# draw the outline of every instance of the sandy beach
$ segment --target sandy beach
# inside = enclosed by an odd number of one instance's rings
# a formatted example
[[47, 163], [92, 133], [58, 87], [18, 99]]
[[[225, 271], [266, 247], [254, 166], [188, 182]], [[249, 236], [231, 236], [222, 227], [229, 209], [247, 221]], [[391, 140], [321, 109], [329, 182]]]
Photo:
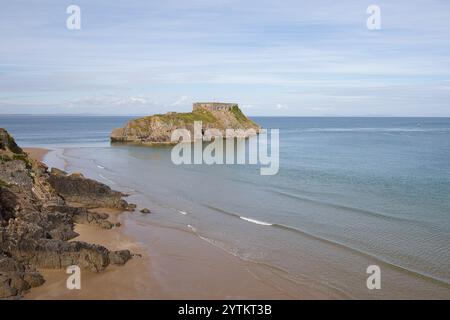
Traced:
[[50, 150], [42, 148], [35, 148], [29, 147], [31, 148], [23, 148], [24, 151], [29, 154], [30, 157], [38, 161], [40, 161], [42, 162], [46, 154], [47, 154], [51, 151]]
[[[124, 266], [109, 266], [105, 272], [98, 273], [82, 270], [82, 290], [67, 290], [66, 285], [67, 275], [64, 270], [39, 270], [46, 279], [46, 283], [40, 287], [32, 289], [25, 299], [162, 299], [235, 299], [239, 298], [248, 299], [287, 299], [295, 297], [265, 283], [257, 278], [256, 274], [250, 272], [250, 266], [236, 258], [198, 239], [190, 234], [167, 228], [155, 226], [150, 227], [135, 225], [130, 222], [127, 227], [126, 213], [113, 212], [109, 209], [98, 209], [98, 212], [104, 212], [110, 214], [111, 220], [121, 222], [123, 227], [111, 230], [105, 230], [90, 226], [77, 225], [75, 231], [81, 235], [73, 240], [84, 241], [102, 245], [112, 250], [128, 249], [137, 255]], [[124, 229], [136, 232], [145, 232], [152, 246], [146, 249], [124, 233]]]
[[[82, 290], [68, 290], [66, 286], [67, 275], [65, 270], [59, 270], [39, 269], [46, 281], [44, 285], [34, 289], [26, 295], [24, 299], [132, 299], [157, 298], [159, 290], [157, 285], [151, 275], [151, 264], [148, 255], [143, 247], [121, 232], [121, 226], [111, 230], [101, 229], [97, 227], [77, 224], [74, 230], [81, 235], [73, 240], [99, 244], [113, 250], [129, 250], [135, 254], [135, 258], [130, 260], [125, 267], [111, 266], [104, 272], [96, 273], [85, 270], [82, 271]], [[24, 148], [30, 157], [38, 161], [43, 161], [45, 156], [51, 150], [40, 148]], [[107, 208], [100, 208], [93, 211], [109, 214], [110, 222], [117, 223], [124, 223], [120, 217], [121, 211]]]
[[[26, 295], [24, 299], [238, 299], [284, 299], [321, 297], [320, 293], [309, 293], [299, 292], [299, 287], [291, 287], [288, 283], [283, 289], [262, 280], [260, 270], [254, 265], [239, 259], [208, 243], [201, 240], [192, 233], [172, 228], [155, 225], [141, 225], [127, 218], [129, 215], [138, 213], [123, 213], [117, 210], [102, 208], [97, 208], [97, 212], [107, 213], [111, 222], [120, 222], [121, 226], [110, 230], [101, 229], [97, 227], [77, 224], [75, 230], [80, 236], [72, 240], [100, 244], [112, 250], [128, 249], [136, 255], [124, 266], [109, 266], [104, 272], [98, 273], [82, 270], [81, 290], [69, 290], [65, 287], [68, 276], [65, 270], [55, 270], [39, 269], [46, 281], [44, 285], [33, 289]], [[24, 148], [36, 160], [43, 161], [49, 150], [36, 148]], [[133, 235], [138, 235], [152, 245], [145, 247], [134, 240]]]
[[[68, 290], [66, 286], [66, 281], [68, 276], [64, 270], [39, 270], [43, 275], [47, 282], [43, 286], [32, 289], [30, 293], [25, 296], [25, 299], [93, 299], [97, 300], [110, 299], [146, 299], [157, 298], [159, 294], [158, 285], [151, 276], [151, 264], [148, 255], [145, 250], [130, 238], [125, 235], [120, 231], [120, 227], [112, 230], [107, 230], [96, 227], [78, 224], [74, 230], [81, 235], [73, 240], [99, 244], [113, 250], [122, 250], [127, 249], [137, 255], [124, 266], [109, 266], [104, 272], [98, 273], [82, 270], [81, 279], [81, 290]], [[109, 214], [111, 222], [121, 222], [120, 211], [103, 208], [96, 211]]]

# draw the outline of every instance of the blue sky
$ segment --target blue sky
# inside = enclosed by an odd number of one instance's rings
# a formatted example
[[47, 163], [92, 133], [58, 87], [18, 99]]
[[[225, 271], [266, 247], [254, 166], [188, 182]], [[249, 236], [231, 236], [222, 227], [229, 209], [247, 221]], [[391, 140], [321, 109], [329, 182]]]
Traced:
[[[0, 113], [148, 114], [172, 111], [189, 111], [194, 101], [214, 101], [237, 102], [248, 115], [287, 116], [450, 116], [450, 0], [377, 1], [354, 0], [330, 1], [236, 0], [96, 1], [92, 0], [18, 1], [0, 0]], [[74, 31], [66, 28], [66, 8], [72, 4], [80, 5], [82, 29]], [[366, 28], [367, 6], [375, 4], [381, 8], [381, 30], [371, 31]]]

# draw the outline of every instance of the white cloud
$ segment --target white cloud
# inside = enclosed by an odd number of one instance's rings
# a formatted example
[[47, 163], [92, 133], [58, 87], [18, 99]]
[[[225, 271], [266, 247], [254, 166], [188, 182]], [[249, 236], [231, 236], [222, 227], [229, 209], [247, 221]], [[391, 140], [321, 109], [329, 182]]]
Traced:
[[148, 103], [147, 99], [137, 96], [139, 97], [130, 97], [129, 100], [131, 102], [141, 104], [146, 104]]
[[284, 105], [280, 104], [277, 104], [276, 106], [276, 110], [288, 109], [288, 107]]
[[[117, 0], [113, 6], [105, 6], [94, 1], [85, 1], [81, 5], [95, 23], [84, 25], [82, 34], [69, 34], [61, 23], [60, 8], [49, 0], [36, 2], [3, 1], [0, 22], [0, 36], [2, 43], [0, 54], [0, 100], [10, 103], [0, 107], [0, 114], [7, 109], [16, 112], [34, 105], [37, 113], [49, 105], [71, 107], [74, 113], [80, 110], [109, 113], [124, 109], [149, 113], [159, 108], [186, 109], [190, 100], [187, 95], [176, 98], [174, 91], [194, 97], [253, 102], [244, 108], [261, 115], [281, 113], [292, 115], [304, 115], [308, 110], [301, 106], [311, 107], [309, 115], [318, 114], [324, 107], [334, 106], [336, 114], [356, 115], [369, 113], [404, 115], [450, 115], [448, 80], [450, 76], [450, 43], [448, 39], [450, 2], [442, 0], [380, 0], [376, 3], [382, 8], [382, 32], [369, 32], [366, 27], [366, 5], [357, 0], [334, 3], [330, 1], [285, 0], [281, 6], [276, 1], [198, 0], [160, 2], [136, 0], [131, 7], [127, 1]], [[152, 97], [135, 95], [142, 91]], [[282, 105], [277, 106], [279, 100], [290, 107]], [[304, 94], [289, 93], [301, 90]]]
[[67, 105], [71, 107], [86, 106], [138, 106], [143, 105], [141, 106], [146, 106], [151, 104], [149, 100], [142, 96], [134, 96], [126, 97], [110, 96], [99, 96], [87, 97], [79, 99], [75, 99], [68, 102]]
[[187, 100], [188, 98], [188, 96], [181, 96], [180, 98], [171, 104], [171, 106], [177, 106], [181, 104]]

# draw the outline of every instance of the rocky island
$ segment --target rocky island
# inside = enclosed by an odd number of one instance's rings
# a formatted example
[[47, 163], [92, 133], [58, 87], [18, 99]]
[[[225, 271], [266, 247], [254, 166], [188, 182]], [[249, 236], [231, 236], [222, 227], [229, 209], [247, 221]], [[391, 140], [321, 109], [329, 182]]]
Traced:
[[31, 288], [42, 285], [45, 281], [37, 268], [58, 269], [74, 265], [96, 272], [101, 272], [111, 264], [124, 265], [133, 255], [129, 250], [111, 251], [102, 246], [79, 241], [68, 241], [79, 236], [74, 230], [74, 223], [95, 225], [100, 228], [110, 229], [116, 226], [108, 220], [108, 214], [94, 213], [92, 209], [98, 207], [116, 208], [122, 210], [134, 210], [134, 206], [122, 199], [125, 195], [112, 189], [101, 183], [86, 178], [79, 174], [70, 175], [58, 169], [51, 170], [42, 163], [32, 159], [20, 148], [6, 130], [0, 128], [0, 298], [9, 298], [20, 297]]
[[123, 128], [114, 129], [111, 135], [111, 142], [118, 142], [148, 144], [172, 144], [171, 137], [172, 132], [176, 129], [186, 129], [193, 133], [194, 130], [194, 121], [202, 121], [202, 130], [213, 129], [219, 130], [225, 137], [225, 130], [230, 129], [247, 131], [246, 135], [249, 136], [257, 134], [261, 128], [255, 123], [243, 114], [238, 105], [233, 103], [220, 103], [212, 102], [210, 103], [194, 103], [192, 112], [188, 113], [182, 113], [172, 112], [145, 117], [129, 121]]

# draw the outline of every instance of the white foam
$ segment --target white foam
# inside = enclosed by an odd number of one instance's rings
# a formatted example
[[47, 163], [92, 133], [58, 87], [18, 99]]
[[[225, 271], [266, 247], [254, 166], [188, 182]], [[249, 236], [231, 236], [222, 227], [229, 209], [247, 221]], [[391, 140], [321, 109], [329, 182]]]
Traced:
[[100, 177], [105, 180], [113, 184], [115, 184], [115, 182], [107, 178], [101, 174], [99, 174], [99, 178]]
[[189, 214], [188, 213], [184, 211], [180, 210], [177, 210], [180, 214], [185, 215]]
[[243, 217], [241, 216], [240, 218], [246, 221], [257, 224], [267, 226], [272, 226], [273, 224], [257, 220], [245, 217]]
[[97, 165], [97, 167], [101, 169], [105, 169], [106, 168], [100, 165]]

